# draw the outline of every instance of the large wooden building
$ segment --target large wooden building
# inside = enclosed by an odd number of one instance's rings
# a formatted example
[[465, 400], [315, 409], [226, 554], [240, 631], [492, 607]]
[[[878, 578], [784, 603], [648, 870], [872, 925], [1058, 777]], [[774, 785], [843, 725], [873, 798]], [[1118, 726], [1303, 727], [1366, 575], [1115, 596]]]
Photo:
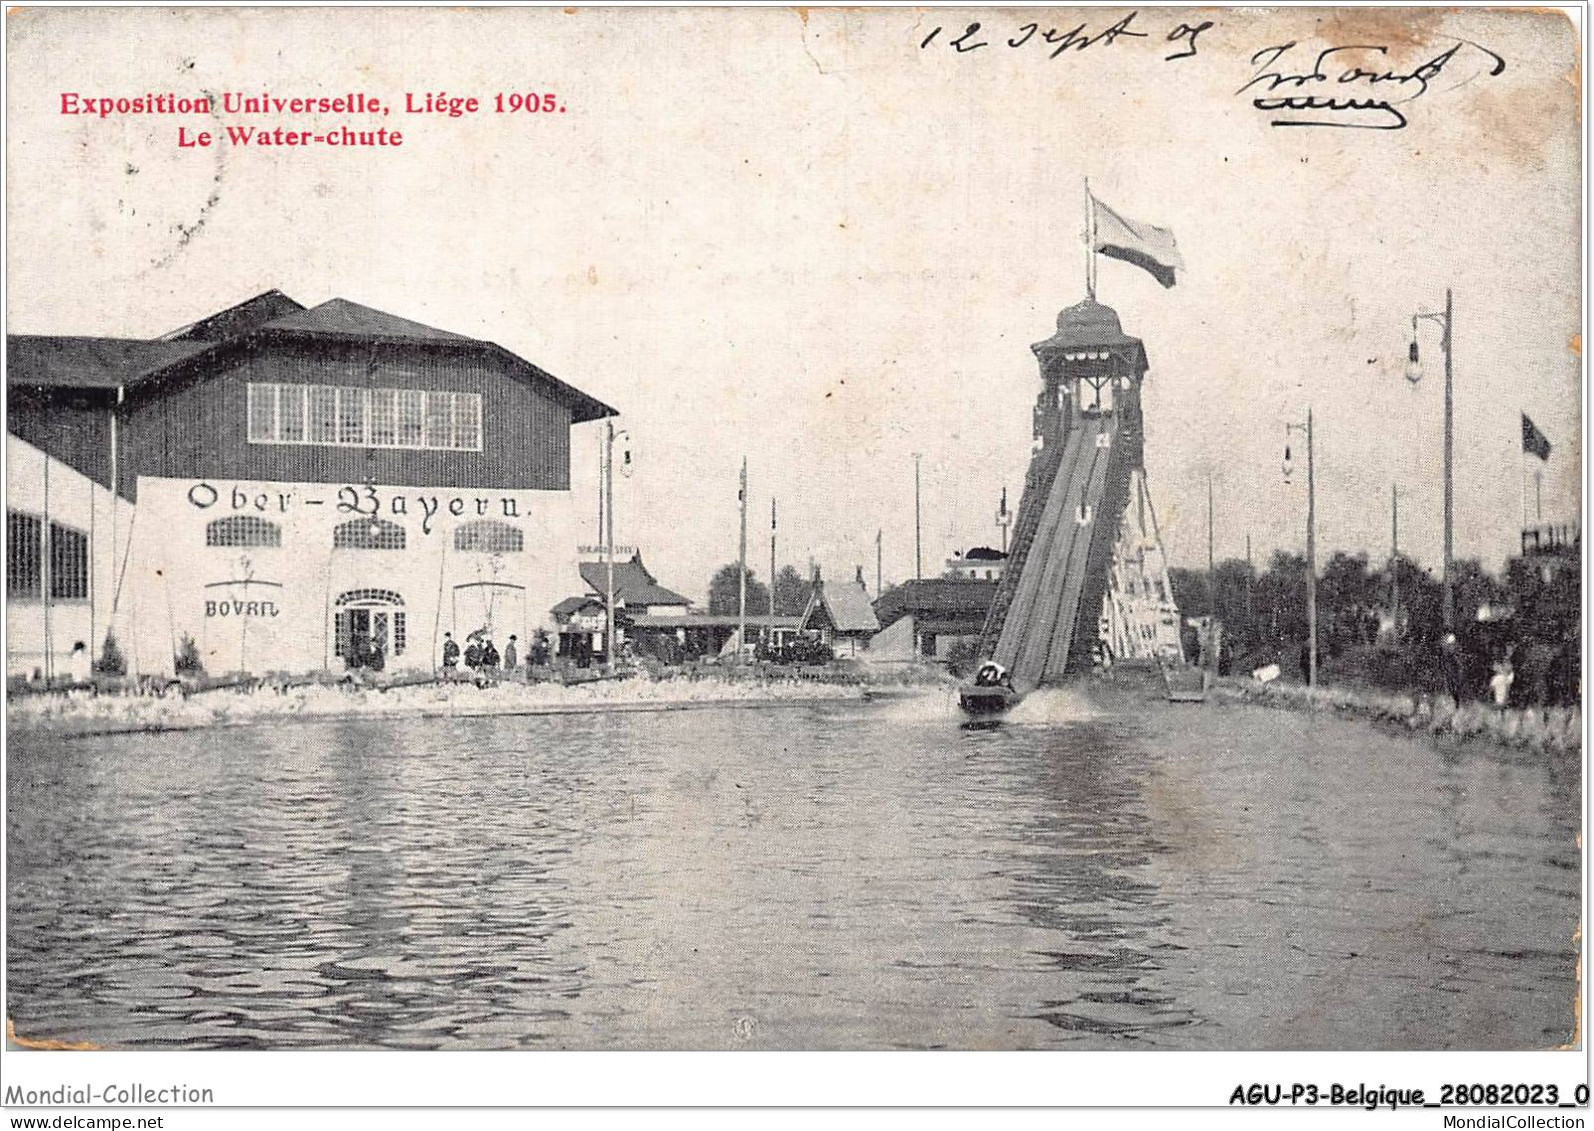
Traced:
[[337, 298], [309, 309], [274, 290], [155, 340], [8, 336], [8, 673], [56, 675], [79, 640], [97, 655], [111, 632], [135, 672], [169, 671], [189, 639], [208, 671], [301, 671], [362, 665], [404, 668], [435, 667], [443, 632], [527, 636], [549, 622], [550, 607], [580, 582], [569, 493], [570, 429], [614, 410], [497, 345], [425, 326]]

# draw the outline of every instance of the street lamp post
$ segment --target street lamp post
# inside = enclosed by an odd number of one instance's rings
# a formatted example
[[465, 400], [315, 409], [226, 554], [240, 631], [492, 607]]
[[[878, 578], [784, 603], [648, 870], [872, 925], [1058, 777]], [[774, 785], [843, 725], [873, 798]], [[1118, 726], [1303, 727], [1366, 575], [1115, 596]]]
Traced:
[[1316, 598], [1315, 535], [1315, 474], [1313, 413], [1309, 407], [1305, 424], [1286, 424], [1286, 443], [1283, 469], [1286, 482], [1288, 482], [1292, 471], [1289, 436], [1296, 431], [1304, 433], [1307, 444], [1308, 499], [1306, 544], [1308, 643], [1308, 687], [1315, 687], [1317, 683], [1318, 639]]
[[1423, 378], [1417, 333], [1419, 320], [1430, 320], [1442, 325], [1441, 347], [1444, 355], [1443, 508], [1442, 625], [1447, 638], [1452, 633], [1454, 620], [1453, 577], [1453, 361], [1453, 297], [1451, 289], [1447, 287], [1444, 312], [1417, 312], [1412, 317], [1412, 333], [1406, 377], [1414, 385]]
[[[606, 419], [603, 467], [603, 515], [605, 528], [601, 533], [604, 546], [606, 569], [606, 604], [605, 608], [606, 634], [606, 666], [611, 676], [616, 670], [616, 644], [614, 530], [614, 443], [617, 438], [623, 438], [629, 443], [629, 433], [624, 430], [616, 431], [611, 419]], [[625, 456], [626, 474], [630, 474], [631, 457], [628, 445]]]
[[1397, 483], [1391, 483], [1391, 541], [1390, 572], [1392, 591], [1391, 608], [1391, 634], [1393, 639], [1398, 640], [1400, 635], [1399, 628], [1400, 595], [1399, 586], [1399, 507], [1398, 503], [1400, 491]]
[[916, 580], [922, 579], [921, 520], [920, 493], [920, 466], [922, 458], [922, 453], [913, 453], [915, 464], [915, 576]]

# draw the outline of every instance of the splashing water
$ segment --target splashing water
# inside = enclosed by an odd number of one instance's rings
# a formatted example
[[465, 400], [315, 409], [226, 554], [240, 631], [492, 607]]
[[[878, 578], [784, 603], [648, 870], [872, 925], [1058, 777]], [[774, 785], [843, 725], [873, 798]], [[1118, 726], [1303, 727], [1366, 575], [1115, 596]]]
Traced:
[[1005, 722], [1022, 725], [1051, 725], [1089, 721], [1104, 718], [1104, 713], [1092, 703], [1082, 691], [1075, 687], [1047, 687], [1037, 689], [1026, 696], [1003, 717]]

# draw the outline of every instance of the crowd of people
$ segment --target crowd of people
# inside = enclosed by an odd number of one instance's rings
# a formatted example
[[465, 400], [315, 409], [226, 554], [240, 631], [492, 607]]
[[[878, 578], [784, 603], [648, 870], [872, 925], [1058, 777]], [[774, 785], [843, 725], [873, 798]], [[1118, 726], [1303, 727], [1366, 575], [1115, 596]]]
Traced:
[[440, 665], [445, 673], [451, 674], [459, 671], [462, 663], [464, 670], [489, 678], [514, 675], [521, 670], [522, 658], [517, 635], [511, 633], [501, 654], [490, 633], [477, 632], [470, 635], [463, 651], [449, 632], [444, 632]]

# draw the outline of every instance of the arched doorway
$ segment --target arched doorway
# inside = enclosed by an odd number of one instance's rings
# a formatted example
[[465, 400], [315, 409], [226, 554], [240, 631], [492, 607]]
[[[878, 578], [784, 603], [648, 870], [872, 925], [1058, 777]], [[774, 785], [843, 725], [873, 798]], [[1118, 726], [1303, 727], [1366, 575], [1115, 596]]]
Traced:
[[404, 654], [408, 640], [403, 597], [393, 589], [361, 588], [344, 592], [336, 598], [334, 618], [334, 652], [347, 668], [381, 671], [394, 659]]

